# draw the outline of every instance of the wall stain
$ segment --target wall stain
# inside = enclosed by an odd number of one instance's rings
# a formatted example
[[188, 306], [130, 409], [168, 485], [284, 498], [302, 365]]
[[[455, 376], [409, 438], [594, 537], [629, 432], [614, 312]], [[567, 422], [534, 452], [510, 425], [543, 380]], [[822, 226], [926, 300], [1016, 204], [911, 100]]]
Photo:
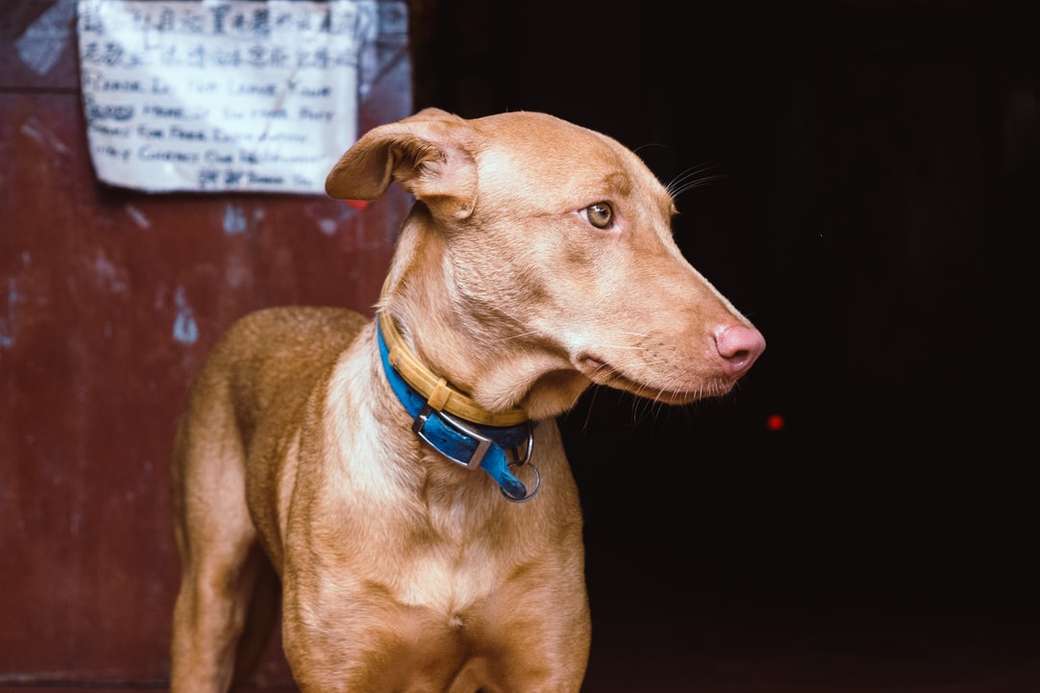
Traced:
[[177, 313], [173, 325], [173, 337], [175, 341], [184, 344], [193, 344], [197, 341], [199, 334], [198, 327], [194, 317], [193, 311], [187, 299], [186, 293], [183, 287], [178, 286], [175, 292], [175, 303], [177, 307]]
[[61, 139], [47, 128], [36, 117], [30, 117], [20, 128], [20, 132], [43, 146], [48, 147], [60, 154], [69, 154], [69, 149]]
[[15, 43], [18, 54], [23, 63], [34, 72], [40, 75], [46, 75], [59, 60], [67, 45], [71, 29], [71, 23], [76, 11], [76, 0], [59, 0], [31, 24]]
[[148, 217], [139, 209], [132, 205], [126, 205], [125, 208], [128, 215], [138, 227], [144, 230], [150, 229], [151, 223]]
[[226, 235], [237, 235], [245, 233], [247, 229], [247, 221], [244, 211], [241, 207], [234, 205], [227, 205], [225, 209], [223, 220], [223, 228]]
[[7, 349], [12, 348], [16, 342], [15, 335], [16, 305], [20, 300], [20, 295], [15, 278], [12, 277], [8, 279], [8, 286], [6, 294], [6, 301], [7, 305], [5, 317], [0, 317], [0, 348]]
[[100, 282], [109, 290], [115, 293], [124, 293], [128, 288], [128, 284], [125, 278], [125, 272], [112, 263], [105, 254], [99, 251], [95, 259], [94, 266], [95, 272]]

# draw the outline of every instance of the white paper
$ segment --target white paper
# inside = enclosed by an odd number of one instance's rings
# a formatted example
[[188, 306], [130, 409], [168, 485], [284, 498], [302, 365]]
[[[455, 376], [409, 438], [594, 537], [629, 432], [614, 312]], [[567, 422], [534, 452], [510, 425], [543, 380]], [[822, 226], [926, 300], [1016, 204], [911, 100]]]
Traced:
[[79, 42], [83, 95], [91, 154], [99, 179], [115, 185], [153, 191], [197, 190], [270, 191], [304, 193], [322, 193], [326, 174], [356, 138], [359, 61], [364, 46], [378, 35], [379, 12], [375, 0], [336, 0], [327, 3], [274, 0], [263, 3], [245, 1], [163, 2], [133, 0], [79, 0]]

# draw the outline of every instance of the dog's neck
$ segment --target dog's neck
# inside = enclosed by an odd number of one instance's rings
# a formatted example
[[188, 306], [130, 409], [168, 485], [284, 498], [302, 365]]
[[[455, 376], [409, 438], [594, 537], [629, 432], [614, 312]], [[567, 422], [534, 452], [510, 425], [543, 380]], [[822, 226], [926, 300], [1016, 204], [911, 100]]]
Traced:
[[453, 283], [451, 258], [445, 235], [422, 205], [417, 205], [405, 222], [381, 303], [398, 324], [409, 347], [429, 369], [472, 397], [489, 411], [495, 412], [518, 406], [526, 410], [531, 419], [539, 419], [554, 416], [570, 408], [590, 382], [571, 368], [564, 356], [547, 348], [539, 348], [537, 340], [523, 339], [523, 321], [505, 314], [493, 319], [478, 319], [467, 300]]

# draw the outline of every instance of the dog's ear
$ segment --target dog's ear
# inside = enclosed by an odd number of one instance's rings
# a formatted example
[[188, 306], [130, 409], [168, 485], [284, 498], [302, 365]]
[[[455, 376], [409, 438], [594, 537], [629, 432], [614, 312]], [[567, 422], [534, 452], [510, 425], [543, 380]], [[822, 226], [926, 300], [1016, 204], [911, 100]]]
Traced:
[[372, 129], [357, 141], [340, 159], [328, 175], [325, 186], [328, 196], [341, 199], [372, 200], [382, 195], [393, 179], [398, 181], [418, 199], [424, 202], [435, 216], [463, 219], [471, 215], [476, 198], [477, 172], [473, 152], [474, 131], [465, 120], [437, 109], [428, 108], [406, 119]]

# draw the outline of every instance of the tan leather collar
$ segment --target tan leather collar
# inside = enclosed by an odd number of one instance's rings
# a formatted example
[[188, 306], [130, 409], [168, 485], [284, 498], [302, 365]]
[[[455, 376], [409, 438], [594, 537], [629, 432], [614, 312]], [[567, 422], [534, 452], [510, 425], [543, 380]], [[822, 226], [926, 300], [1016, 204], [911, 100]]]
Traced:
[[431, 408], [440, 411], [445, 411], [467, 421], [483, 425], [504, 427], [517, 425], [529, 420], [526, 412], [518, 407], [499, 412], [488, 411], [467, 395], [454, 388], [427, 368], [411, 351], [398, 331], [392, 318], [386, 312], [379, 312], [378, 322], [388, 349], [390, 362], [407, 383], [424, 397]]

